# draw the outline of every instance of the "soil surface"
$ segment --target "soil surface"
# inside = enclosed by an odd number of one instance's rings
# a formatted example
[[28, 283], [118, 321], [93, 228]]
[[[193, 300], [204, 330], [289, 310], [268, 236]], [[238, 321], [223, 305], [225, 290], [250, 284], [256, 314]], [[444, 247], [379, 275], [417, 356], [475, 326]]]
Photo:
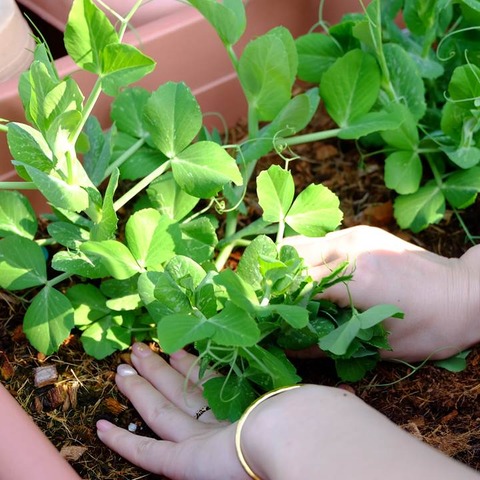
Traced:
[[[95, 422], [100, 418], [106, 418], [124, 427], [134, 423], [139, 434], [149, 434], [148, 428], [126, 399], [117, 390], [114, 383], [114, 373], [118, 364], [128, 360], [128, 352], [115, 354], [103, 361], [96, 361], [85, 354], [77, 337], [73, 334], [57, 353], [47, 358], [34, 350], [25, 339], [21, 327], [23, 308], [22, 299], [0, 290], [0, 379], [45, 433], [84, 479], [150, 479], [161, 478], [133, 467], [101, 444], [95, 435]], [[468, 368], [460, 373], [452, 373], [428, 363], [417, 369], [407, 365], [383, 362], [362, 381], [348, 386], [364, 400], [416, 437], [480, 471], [480, 349], [473, 349], [467, 359]], [[344, 216], [343, 227], [364, 224], [379, 226], [405, 239], [442, 255], [453, 257], [459, 256], [469, 248], [465, 232], [454, 212], [447, 212], [444, 221], [417, 235], [398, 229], [392, 215], [392, 194], [383, 185], [382, 159], [371, 157], [362, 159], [354, 143], [331, 141], [296, 147], [294, 151], [301, 158], [292, 163], [298, 188], [312, 182], [323, 183], [339, 195]], [[295, 360], [304, 382], [333, 385], [339, 384], [329, 360]], [[59, 376], [53, 385], [35, 387], [34, 382], [35, 368], [54, 365]], [[479, 234], [479, 203], [460, 215], [473, 236]], [[330, 128], [328, 116], [319, 115], [311, 126], [314, 130]], [[252, 196], [248, 197], [249, 214], [245, 222], [261, 213]], [[240, 140], [244, 134], [243, 124], [231, 131], [230, 141]], [[272, 156], [265, 163], [279, 160]]]

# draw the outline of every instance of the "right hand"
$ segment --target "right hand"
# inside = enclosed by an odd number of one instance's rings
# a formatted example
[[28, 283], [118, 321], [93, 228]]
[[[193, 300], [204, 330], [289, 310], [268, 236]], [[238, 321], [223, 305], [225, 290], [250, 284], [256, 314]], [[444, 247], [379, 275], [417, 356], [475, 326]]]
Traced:
[[[405, 319], [388, 319], [385, 326], [391, 333], [389, 338], [393, 351], [382, 351], [383, 358], [395, 358], [411, 361], [446, 358], [480, 341], [478, 318], [480, 303], [480, 247], [472, 247], [462, 258], [446, 258], [409, 243], [381, 229], [367, 226], [358, 226], [330, 233], [323, 238], [291, 237], [284, 241], [295, 247], [309, 266], [310, 275], [319, 280], [346, 259], [350, 262], [347, 271], [354, 273], [352, 281], [331, 287], [321, 296], [342, 306], [349, 306], [351, 300], [357, 309], [364, 310], [376, 305], [388, 303], [398, 306], [405, 314]], [[319, 355], [319, 350], [312, 349], [308, 354], [304, 352], [303, 356]]]

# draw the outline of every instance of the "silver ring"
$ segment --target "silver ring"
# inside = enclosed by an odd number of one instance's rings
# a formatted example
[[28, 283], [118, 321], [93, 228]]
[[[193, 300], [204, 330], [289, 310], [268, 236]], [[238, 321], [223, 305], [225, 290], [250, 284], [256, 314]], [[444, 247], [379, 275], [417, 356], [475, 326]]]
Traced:
[[194, 418], [197, 420], [206, 412], [210, 410], [211, 408], [207, 405], [206, 405], [202, 407], [195, 413]]

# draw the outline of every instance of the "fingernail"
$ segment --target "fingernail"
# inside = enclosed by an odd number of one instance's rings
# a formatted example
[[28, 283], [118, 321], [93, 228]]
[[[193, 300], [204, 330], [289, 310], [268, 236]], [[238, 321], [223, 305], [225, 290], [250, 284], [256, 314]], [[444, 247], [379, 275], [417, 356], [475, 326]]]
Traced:
[[117, 368], [117, 374], [123, 377], [135, 375], [137, 375], [137, 371], [131, 366], [127, 364], [119, 364]]
[[138, 342], [133, 345], [132, 349], [132, 353], [138, 357], [141, 358], [145, 358], [152, 354], [153, 352], [146, 344]]
[[170, 355], [170, 358], [174, 360], [179, 360], [183, 358], [187, 353], [186, 351], [182, 349], [175, 352]]
[[98, 431], [102, 432], [106, 432], [112, 429], [114, 425], [106, 420], [102, 420], [104, 419], [97, 421], [96, 426]]

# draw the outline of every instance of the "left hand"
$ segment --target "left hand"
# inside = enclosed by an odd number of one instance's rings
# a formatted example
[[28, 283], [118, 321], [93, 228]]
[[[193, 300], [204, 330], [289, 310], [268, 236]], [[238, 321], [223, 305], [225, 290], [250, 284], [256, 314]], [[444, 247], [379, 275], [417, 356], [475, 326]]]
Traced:
[[152, 430], [164, 440], [160, 440], [135, 435], [104, 420], [97, 421], [97, 432], [100, 439], [108, 446], [133, 463], [148, 471], [166, 476], [172, 479], [248, 479], [237, 458], [234, 445], [235, 425], [218, 422], [211, 411], [205, 411], [197, 421], [194, 416], [206, 403], [200, 386], [186, 381], [187, 374], [196, 382], [199, 370], [193, 367], [196, 358], [183, 350], [171, 356], [171, 366], [158, 355], [154, 354], [147, 345], [138, 343], [133, 346], [131, 358], [135, 369], [127, 365], [120, 365], [116, 377], [116, 382], [119, 388], [130, 400], [139, 413]]

